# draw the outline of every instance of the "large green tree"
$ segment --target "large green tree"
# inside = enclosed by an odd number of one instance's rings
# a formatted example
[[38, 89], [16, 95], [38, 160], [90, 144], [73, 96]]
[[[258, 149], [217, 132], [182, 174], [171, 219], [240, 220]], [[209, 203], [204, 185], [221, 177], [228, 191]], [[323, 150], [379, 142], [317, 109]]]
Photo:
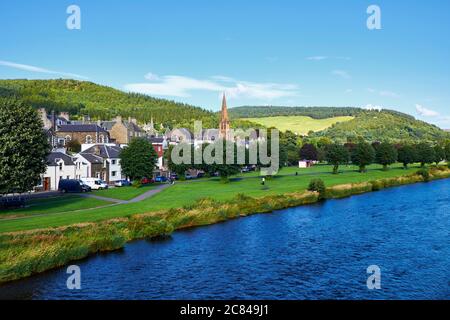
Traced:
[[413, 164], [416, 160], [417, 158], [417, 154], [416, 149], [414, 146], [410, 145], [402, 145], [398, 150], [398, 161], [403, 164], [404, 168], [407, 169], [409, 164]]
[[342, 145], [338, 144], [331, 144], [326, 147], [326, 153], [325, 157], [327, 162], [332, 165], [333, 165], [333, 174], [337, 174], [338, 173], [339, 165], [343, 165], [348, 163], [350, 158], [349, 150]]
[[12, 99], [0, 99], [0, 193], [23, 192], [29, 191], [40, 182], [41, 175], [46, 171], [46, 158], [50, 150], [50, 146], [43, 129], [43, 124], [35, 110], [19, 101], [11, 98]]
[[122, 173], [133, 180], [138, 180], [144, 178], [148, 178], [152, 177], [158, 157], [156, 152], [150, 141], [144, 138], [134, 138], [129, 145], [122, 150], [120, 154]]
[[446, 159], [446, 153], [443, 145], [437, 144], [434, 148], [434, 161], [436, 164], [437, 165], [441, 162]]
[[420, 163], [423, 168], [426, 164], [432, 164], [435, 160], [435, 151], [433, 147], [430, 144], [426, 143], [421, 143], [416, 145], [416, 149], [417, 157], [416, 161]]
[[396, 163], [398, 159], [398, 153], [396, 148], [392, 144], [385, 142], [383, 142], [376, 147], [376, 163], [380, 164], [383, 166], [383, 170], [387, 170], [389, 165]]
[[375, 151], [371, 144], [364, 142], [359, 142], [354, 148], [351, 157], [352, 163], [358, 166], [359, 166], [359, 171], [362, 173], [366, 171], [366, 167], [374, 162], [375, 158]]

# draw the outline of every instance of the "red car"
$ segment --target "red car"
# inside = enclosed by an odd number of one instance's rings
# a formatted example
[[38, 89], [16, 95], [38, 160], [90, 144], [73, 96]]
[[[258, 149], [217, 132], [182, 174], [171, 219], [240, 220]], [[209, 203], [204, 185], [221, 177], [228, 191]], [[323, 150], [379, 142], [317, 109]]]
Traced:
[[155, 183], [154, 179], [144, 178], [142, 179], [141, 180], [141, 184], [144, 185], [151, 184]]

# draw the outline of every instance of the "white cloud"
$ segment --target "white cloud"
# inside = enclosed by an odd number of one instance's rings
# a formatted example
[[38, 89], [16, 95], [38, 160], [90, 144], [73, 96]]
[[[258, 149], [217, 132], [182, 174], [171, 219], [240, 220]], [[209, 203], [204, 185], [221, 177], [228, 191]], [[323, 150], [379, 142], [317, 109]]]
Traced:
[[145, 94], [161, 96], [182, 97], [190, 97], [192, 91], [226, 92], [229, 97], [234, 98], [251, 98], [269, 100], [278, 98], [298, 96], [298, 86], [293, 84], [265, 83], [260, 83], [238, 80], [224, 76], [214, 76], [207, 79], [198, 79], [184, 76], [172, 75], [157, 77], [151, 76], [152, 82], [140, 83], [133, 83], [125, 85], [125, 90], [132, 92], [136, 92]]
[[433, 110], [423, 107], [422, 105], [416, 104], [416, 110], [419, 115], [425, 117], [437, 117], [441, 115], [437, 112]]
[[144, 76], [145, 78], [146, 79], [150, 81], [158, 81], [160, 80], [159, 76], [153, 73], [150, 72], [148, 73]]
[[347, 71], [343, 70], [333, 70], [332, 73], [332, 75], [338, 76], [344, 79], [350, 79], [351, 77], [349, 73]]
[[13, 62], [0, 60], [0, 66], [3, 66], [29, 72], [40, 73], [58, 75], [66, 77], [76, 78], [83, 79], [88, 79], [87, 77], [76, 74], [63, 72], [49, 70], [44, 68], [29, 65], [16, 63]]
[[313, 56], [305, 58], [308, 60], [315, 61], [320, 61], [328, 59], [328, 57], [324, 56]]
[[367, 91], [371, 93], [377, 94], [383, 97], [386, 97], [397, 98], [401, 96], [397, 93], [392, 91], [385, 90], [382, 90], [380, 91], [373, 88], [367, 88]]

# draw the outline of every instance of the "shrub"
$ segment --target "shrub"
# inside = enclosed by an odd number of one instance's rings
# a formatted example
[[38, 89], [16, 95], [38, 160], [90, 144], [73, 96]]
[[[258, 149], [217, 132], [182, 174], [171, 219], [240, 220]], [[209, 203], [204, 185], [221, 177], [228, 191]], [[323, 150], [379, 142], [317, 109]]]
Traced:
[[424, 168], [421, 169], [416, 172], [417, 176], [418, 175], [422, 177], [423, 177], [424, 181], [428, 182], [429, 180], [430, 182], [430, 173], [428, 169]]
[[323, 199], [325, 195], [326, 189], [324, 181], [320, 179], [314, 179], [309, 182], [308, 190], [311, 191], [318, 192], [320, 196], [320, 199]]
[[135, 180], [134, 182], [133, 180], [132, 187], [137, 188], [143, 187], [142, 186], [142, 185], [141, 181], [137, 180]]

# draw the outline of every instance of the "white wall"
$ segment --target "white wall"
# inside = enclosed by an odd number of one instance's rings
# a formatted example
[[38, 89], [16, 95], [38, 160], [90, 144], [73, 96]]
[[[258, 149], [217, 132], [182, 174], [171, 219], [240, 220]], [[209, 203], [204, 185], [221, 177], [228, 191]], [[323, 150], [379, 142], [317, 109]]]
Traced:
[[[60, 179], [76, 179], [76, 166], [74, 165], [65, 165], [63, 160], [62, 162], [62, 160], [57, 163], [57, 166], [47, 166], [46, 172], [43, 176], [43, 178], [50, 178], [50, 190], [54, 191], [58, 190], [58, 187]], [[61, 167], [60, 169], [60, 165], [61, 163]]]

